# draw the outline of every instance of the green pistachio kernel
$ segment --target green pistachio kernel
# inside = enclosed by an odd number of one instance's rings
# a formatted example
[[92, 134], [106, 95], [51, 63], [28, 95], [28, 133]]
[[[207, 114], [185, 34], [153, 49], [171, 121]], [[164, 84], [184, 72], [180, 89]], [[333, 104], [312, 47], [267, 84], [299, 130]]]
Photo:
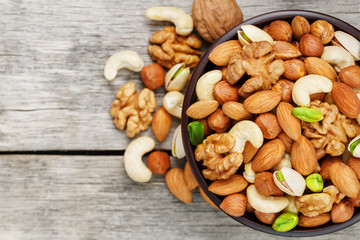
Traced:
[[172, 78], [171, 80], [174, 80], [185, 68], [184, 67], [180, 67], [175, 73]]
[[204, 126], [201, 122], [197, 121], [192, 121], [194, 122], [189, 123], [187, 128], [189, 135], [190, 141], [192, 145], [196, 146], [202, 142], [204, 138]]
[[297, 226], [299, 219], [298, 215], [294, 213], [288, 212], [286, 212], [277, 217], [274, 222], [272, 226], [272, 228], [276, 231], [281, 232], [285, 232], [289, 231], [295, 227]]
[[324, 184], [324, 183], [320, 174], [316, 173], [314, 173], [310, 175], [306, 178], [306, 184], [309, 189], [314, 192], [321, 192], [323, 188]]
[[294, 107], [292, 110], [292, 114], [296, 117], [303, 121], [308, 122], [317, 122], [322, 120], [323, 119], [323, 115], [321, 111], [316, 109], [313, 109], [305, 107]]
[[285, 179], [281, 171], [278, 171], [276, 174], [277, 177], [280, 182], [286, 181], [285, 180]]
[[243, 37], [246, 42], [251, 43], [252, 43], [252, 42], [248, 36], [243, 32], [241, 34], [242, 38]]
[[360, 143], [360, 139], [359, 139], [355, 141], [351, 144], [350, 149], [351, 154], [353, 154], [355, 150], [355, 149]]

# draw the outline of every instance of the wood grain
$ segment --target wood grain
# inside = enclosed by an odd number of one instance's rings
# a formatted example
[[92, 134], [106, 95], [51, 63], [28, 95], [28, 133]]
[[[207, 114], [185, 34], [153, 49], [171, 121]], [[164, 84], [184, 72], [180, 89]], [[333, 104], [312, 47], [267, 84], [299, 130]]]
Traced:
[[[128, 81], [136, 82], [138, 89], [144, 88], [139, 74], [124, 69], [113, 82], [107, 82], [103, 77], [103, 67], [108, 57], [117, 51], [127, 49], [137, 51], [147, 65], [152, 62], [147, 52], [148, 39], [151, 34], [171, 23], [148, 20], [144, 15], [145, 10], [150, 6], [165, 5], [179, 7], [191, 14], [192, 1], [131, 0], [56, 0], [43, 1], [31, 0], [3, 0], [0, 4], [0, 82], [0, 151], [49, 150], [91, 150], [95, 149], [108, 150], [124, 149], [130, 141], [123, 132], [118, 131], [112, 123], [109, 111], [116, 90]], [[307, 0], [300, 1], [282, 0], [263, 1], [259, 0], [245, 1], [238, 1], [245, 19], [267, 12], [285, 9], [305, 9], [318, 11], [335, 16], [359, 28], [360, 4], [359, 0], [349, 0], [344, 2], [323, 0], [319, 1]], [[171, 136], [156, 146], [160, 149], [169, 149]], [[156, 91], [158, 106], [165, 92], [163, 88]], [[149, 130], [141, 134], [149, 136], [153, 133]], [[173, 124], [173, 130], [180, 121], [175, 120]]]
[[[193, 191], [193, 203], [185, 204], [176, 199], [168, 190], [162, 175], [154, 175], [148, 183], [135, 183], [125, 174], [122, 156], [70, 156], [62, 155], [58, 156], [42, 155], [1, 155], [0, 160], [0, 188], [1, 192], [0, 203], [0, 239], [50, 239], [54, 240], [62, 239], [174, 239], [248, 239], [256, 237], [256, 239], [279, 239], [277, 237], [255, 231], [236, 222], [220, 211], [213, 208], [202, 199], [197, 189]], [[360, 228], [359, 223], [346, 229], [326, 236], [327, 239], [337, 239], [345, 237], [349, 239], [355, 239]], [[172, 167], [184, 167], [184, 161], [172, 160]], [[316, 237], [312, 239], [324, 239], [321, 237]]]

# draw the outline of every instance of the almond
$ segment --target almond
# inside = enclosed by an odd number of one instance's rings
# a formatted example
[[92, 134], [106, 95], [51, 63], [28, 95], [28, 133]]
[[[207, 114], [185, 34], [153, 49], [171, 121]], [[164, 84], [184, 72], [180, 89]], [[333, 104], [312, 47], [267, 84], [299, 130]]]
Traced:
[[351, 156], [348, 162], [347, 163], [347, 164], [355, 173], [359, 180], [360, 180], [360, 158], [356, 158]]
[[239, 121], [242, 120], [247, 120], [251, 118], [252, 116], [252, 114], [245, 109], [242, 103], [236, 102], [230, 101], [232, 102], [227, 102], [223, 104], [222, 109], [225, 114], [226, 115], [232, 119], [235, 120]]
[[201, 119], [206, 117], [215, 111], [219, 105], [219, 103], [215, 100], [201, 100], [194, 103], [187, 109], [186, 113], [190, 118], [197, 119]]
[[316, 57], [307, 57], [304, 61], [307, 73], [310, 74], [315, 74], [320, 75], [326, 77], [332, 81], [336, 81], [337, 77], [336, 71], [335, 70], [329, 63], [325, 61], [320, 58]]
[[342, 162], [342, 159], [339, 157], [327, 156], [321, 163], [321, 169], [319, 173], [321, 176], [323, 180], [330, 180], [329, 171], [330, 166], [334, 163], [338, 162]]
[[273, 178], [273, 173], [271, 172], [266, 171], [256, 174], [254, 184], [256, 188], [259, 193], [265, 196], [272, 196], [270, 195], [277, 196], [283, 196], [284, 194], [284, 192], [276, 186], [276, 185]]
[[220, 207], [224, 212], [231, 216], [235, 217], [239, 217], [243, 216], [246, 210], [247, 200], [247, 198], [242, 194], [233, 194], [228, 196], [221, 202]]
[[291, 112], [293, 107], [294, 106], [289, 103], [283, 102], [280, 102], [277, 108], [277, 118], [280, 125], [283, 130], [291, 139], [296, 140], [300, 138], [301, 134], [301, 127], [300, 120], [294, 116], [293, 116]]
[[353, 216], [354, 212], [354, 207], [351, 201], [347, 199], [342, 199], [341, 202], [334, 204], [331, 211], [331, 218], [334, 223], [341, 223], [347, 221]]
[[356, 94], [350, 87], [343, 83], [337, 82], [333, 82], [333, 88], [331, 93], [335, 103], [341, 112], [345, 115], [350, 118], [356, 118], [360, 113], [360, 101]]
[[256, 114], [264, 113], [269, 111], [276, 107], [281, 100], [281, 93], [280, 93], [276, 91], [268, 90], [264, 90], [259, 92], [258, 92], [245, 99], [244, 103], [244, 107], [248, 112]]
[[354, 207], [360, 207], [360, 192], [359, 192], [356, 198], [351, 198], [349, 199], [352, 203]]
[[291, 23], [292, 30], [294, 39], [298, 40], [299, 41], [304, 34], [310, 33], [310, 25], [308, 21], [304, 17], [300, 16], [295, 16], [297, 17], [294, 17]]
[[187, 185], [186, 185], [184, 173], [180, 168], [172, 168], [166, 173], [165, 177], [165, 181], [168, 188], [173, 195], [181, 201], [185, 203], [191, 203], [192, 201], [192, 191], [188, 189]]
[[185, 182], [189, 190], [194, 190], [198, 185], [198, 184], [192, 172], [188, 163], [187, 161], [184, 168], [184, 176]]
[[278, 138], [282, 141], [285, 146], [285, 150], [288, 154], [289, 153], [291, 152], [291, 148], [293, 143], [293, 139], [290, 138], [286, 133], [282, 131], [282, 132], [279, 133]]
[[260, 172], [268, 170], [275, 166], [282, 158], [285, 152], [285, 147], [281, 140], [279, 139], [275, 139], [268, 142], [260, 148], [258, 152], [254, 158], [252, 163], [252, 167], [253, 171], [258, 172]]
[[254, 211], [255, 215], [259, 221], [261, 221], [263, 223], [271, 225], [273, 223], [277, 216], [277, 213], [265, 213], [255, 210]]
[[288, 42], [282, 41], [275, 41], [273, 44], [273, 50], [275, 54], [275, 55], [278, 59], [287, 60], [293, 59], [301, 56], [302, 55], [299, 49], [295, 47], [295, 46]]
[[162, 107], [160, 107], [155, 113], [153, 117], [152, 124], [152, 129], [155, 136], [159, 142], [161, 142], [166, 138], [170, 131], [172, 122], [172, 116]]
[[212, 51], [209, 56], [209, 60], [218, 66], [227, 66], [233, 54], [240, 51], [241, 50], [241, 46], [239, 41], [237, 40], [231, 40], [223, 43], [215, 47]]
[[256, 154], [258, 152], [259, 148], [255, 148], [249, 141], [246, 142], [242, 155], [243, 153], [243, 160], [244, 164], [249, 163], [253, 158]]
[[231, 176], [227, 179], [221, 180], [217, 180], [213, 182], [209, 185], [208, 190], [218, 195], [224, 196], [229, 195], [234, 193], [238, 193], [244, 190], [245, 190], [248, 185], [248, 183], [242, 175], [238, 175], [236, 174]]
[[360, 66], [354, 65], [350, 66], [349, 66], [342, 69], [341, 70], [339, 74], [339, 80], [345, 84], [353, 88], [360, 88], [360, 80], [359, 82], [360, 76]]
[[316, 168], [317, 164], [317, 158], [314, 146], [312, 144], [306, 137], [302, 136], [301, 136], [298, 140], [293, 143], [291, 151], [291, 161], [293, 168], [301, 174], [304, 175], [308, 175], [311, 173], [313, 173]]
[[330, 213], [323, 213], [314, 217], [310, 217], [303, 215], [300, 216], [299, 219], [298, 225], [302, 227], [313, 227], [320, 226], [330, 221], [331, 217]]
[[353, 170], [350, 167], [343, 163], [338, 162], [333, 164], [332, 164], [329, 169], [329, 175], [331, 180], [336, 187], [343, 193], [347, 196], [351, 198], [356, 198], [360, 190], [360, 185], [357, 177]]
[[210, 199], [203, 190], [199, 187], [199, 190], [200, 194], [205, 201], [211, 206], [217, 209], [219, 208], [210, 200]]

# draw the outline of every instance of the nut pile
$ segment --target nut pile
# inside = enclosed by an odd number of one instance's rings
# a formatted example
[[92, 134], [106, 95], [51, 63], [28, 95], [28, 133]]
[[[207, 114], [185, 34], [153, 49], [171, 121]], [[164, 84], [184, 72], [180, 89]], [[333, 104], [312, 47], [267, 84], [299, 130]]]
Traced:
[[310, 23], [303, 16], [297, 16], [290, 22], [275, 20], [261, 29], [252, 25], [243, 25], [238, 33], [238, 40], [230, 40], [215, 47], [209, 56], [209, 60], [215, 65], [214, 69], [203, 74], [199, 79], [196, 86], [197, 101], [188, 108], [186, 113], [192, 120], [188, 126], [190, 141], [194, 147], [195, 160], [203, 164], [203, 176], [210, 181], [208, 189], [222, 200], [220, 208], [228, 214], [235, 217], [243, 216], [247, 212], [254, 213], [257, 219], [263, 223], [272, 225], [273, 229], [280, 232], [289, 231], [298, 225], [304, 227], [313, 227], [322, 225], [328, 222], [339, 223], [349, 220], [354, 212], [354, 207], [360, 207], [360, 144], [360, 102], [359, 98], [360, 76], [360, 42], [352, 36], [342, 31], [336, 31], [330, 23], [324, 20], [318, 20]]

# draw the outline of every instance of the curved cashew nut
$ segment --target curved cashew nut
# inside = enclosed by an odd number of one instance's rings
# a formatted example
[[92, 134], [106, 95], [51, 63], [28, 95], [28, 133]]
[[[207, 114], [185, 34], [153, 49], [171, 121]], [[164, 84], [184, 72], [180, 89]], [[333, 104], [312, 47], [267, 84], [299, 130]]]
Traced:
[[289, 199], [285, 197], [281, 197], [265, 196], [260, 194], [257, 190], [254, 184], [251, 184], [247, 189], [246, 193], [247, 199], [249, 203], [252, 207], [258, 211], [265, 213], [275, 213], [279, 212], [285, 208], [289, 205]]
[[253, 121], [245, 120], [244, 120], [239, 122], [232, 127], [229, 132], [236, 140], [235, 146], [233, 148], [230, 152], [235, 152], [242, 153], [244, 149], [246, 142], [246, 141], [250, 141], [252, 145], [256, 148], [260, 148], [262, 146], [264, 138], [261, 130], [257, 124], [256, 125]]
[[244, 168], [243, 177], [250, 183], [254, 183], [256, 175], [256, 174], [252, 169], [252, 162], [245, 164]]
[[104, 70], [104, 76], [106, 80], [110, 81], [114, 80], [119, 70], [123, 68], [126, 68], [136, 72], [140, 72], [144, 65], [143, 61], [139, 55], [136, 52], [128, 50], [123, 50], [125, 51], [120, 51], [112, 55], [107, 61]]
[[187, 80], [190, 74], [190, 68], [186, 67], [185, 63], [181, 63], [174, 65], [167, 73], [165, 77], [165, 89], [168, 91], [180, 91], [183, 89], [187, 82]]
[[286, 195], [285, 197], [288, 198], [289, 202], [289, 204], [284, 210], [284, 212], [291, 212], [295, 214], [298, 214], [299, 212], [296, 206], [295, 201], [295, 196]]
[[292, 93], [292, 98], [295, 103], [299, 106], [304, 106], [309, 107], [310, 105], [310, 95], [314, 93], [319, 93], [323, 92], [327, 93], [332, 91], [332, 81], [327, 78], [323, 76], [314, 74], [309, 74], [311, 75], [304, 76], [297, 80], [293, 86]]
[[202, 75], [199, 79], [196, 86], [196, 93], [199, 100], [214, 100], [214, 98], [213, 93], [215, 84], [221, 80], [222, 78], [222, 72], [219, 70], [212, 70]]
[[184, 35], [184, 36], [188, 35], [192, 32], [193, 28], [193, 21], [191, 16], [182, 10], [178, 8], [172, 7], [151, 7], [146, 10], [146, 17], [153, 20], [162, 21], [169, 21], [173, 23], [175, 25], [176, 29], [176, 33], [180, 35]]
[[152, 173], [142, 160], [142, 156], [147, 152], [151, 151], [155, 146], [155, 142], [152, 138], [144, 136], [145, 137], [140, 137], [132, 141], [128, 146], [125, 151], [124, 156], [124, 166], [127, 173], [129, 177], [133, 180], [137, 182], [148, 182], [152, 175]]
[[170, 91], [164, 96], [163, 101], [163, 106], [166, 110], [168, 112], [172, 115], [178, 118], [181, 118], [182, 107], [183, 105], [184, 95], [181, 93], [177, 91]]
[[181, 128], [181, 123], [176, 129], [174, 133], [174, 135], [172, 141], [172, 156], [177, 158], [180, 159], [185, 157], [185, 152], [182, 139]]
[[341, 47], [337, 46], [325, 46], [324, 49], [321, 59], [322, 59], [329, 63], [334, 67], [337, 72], [339, 72], [344, 68], [348, 66], [355, 65], [355, 62], [353, 57], [348, 51]]

